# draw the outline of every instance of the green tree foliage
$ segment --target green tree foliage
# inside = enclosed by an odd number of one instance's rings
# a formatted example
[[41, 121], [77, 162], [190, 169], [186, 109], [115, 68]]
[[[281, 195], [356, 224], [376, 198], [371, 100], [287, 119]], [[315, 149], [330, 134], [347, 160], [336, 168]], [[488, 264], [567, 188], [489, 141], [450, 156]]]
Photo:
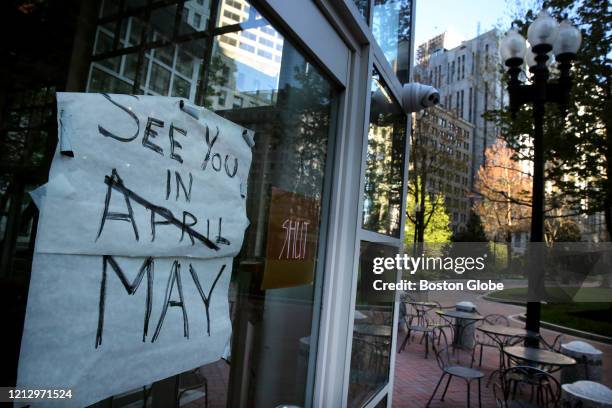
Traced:
[[[424, 242], [429, 243], [445, 243], [451, 241], [452, 232], [450, 228], [450, 218], [446, 210], [444, 203], [444, 196], [438, 192], [434, 194], [427, 194], [425, 198], [424, 213], [425, 222], [424, 237]], [[405, 228], [405, 242], [407, 247], [411, 246], [415, 241], [415, 224], [411, 217], [407, 217]], [[407, 211], [414, 213], [417, 206], [416, 200], [414, 194], [409, 193], [407, 199]], [[417, 186], [411, 186], [408, 191], [421, 191]], [[416, 183], [421, 183], [420, 177]]]
[[[543, 3], [538, 2], [514, 22], [525, 37], [529, 25], [535, 18], [541, 7], [545, 6], [554, 17], [560, 20], [566, 16], [582, 33], [582, 45], [578, 53], [572, 72], [574, 82], [565, 120], [560, 119], [558, 107], [553, 104], [546, 105], [545, 132], [545, 157], [548, 163], [546, 170], [546, 179], [551, 182], [557, 195], [554, 199], [563, 201], [569, 205], [568, 215], [583, 213], [589, 214], [604, 211], [608, 236], [612, 231], [612, 42], [612, 9], [608, 0], [551, 0]], [[531, 107], [524, 105], [514, 121], [506, 111], [490, 111], [486, 116], [497, 123], [506, 142], [526, 159], [531, 159], [529, 136], [532, 131]], [[551, 81], [559, 75], [553, 65], [551, 69]], [[554, 200], [549, 196], [549, 203]]]

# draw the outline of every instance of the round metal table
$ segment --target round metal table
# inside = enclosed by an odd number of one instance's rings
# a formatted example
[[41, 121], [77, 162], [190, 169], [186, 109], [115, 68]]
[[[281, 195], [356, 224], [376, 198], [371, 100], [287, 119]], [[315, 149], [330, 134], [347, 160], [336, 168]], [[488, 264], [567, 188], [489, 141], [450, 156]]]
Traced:
[[476, 313], [453, 310], [436, 310], [437, 313], [450, 323], [450, 319], [455, 319], [455, 326], [451, 325], [454, 329], [453, 344], [454, 347], [460, 347], [464, 346], [463, 335], [466, 328], [476, 323], [476, 322], [485, 319], [482, 315]]
[[391, 337], [392, 333], [391, 327], [386, 325], [366, 324], [354, 324], [354, 331], [360, 335], [380, 337]]
[[509, 347], [505, 347], [503, 351], [510, 359], [524, 361], [530, 363], [536, 364], [544, 368], [550, 367], [550, 369], [545, 371], [554, 371], [553, 368], [559, 368], [576, 364], [576, 360], [572, 358], [559, 353], [541, 349], [521, 346], [513, 346]]
[[497, 345], [500, 351], [499, 356], [499, 368], [491, 373], [487, 382], [487, 388], [495, 374], [500, 374], [504, 364], [502, 352], [507, 338], [512, 337], [519, 337], [523, 338], [528, 336], [528, 330], [521, 328], [511, 327], [503, 325], [485, 324], [480, 325], [477, 329], [493, 340]]

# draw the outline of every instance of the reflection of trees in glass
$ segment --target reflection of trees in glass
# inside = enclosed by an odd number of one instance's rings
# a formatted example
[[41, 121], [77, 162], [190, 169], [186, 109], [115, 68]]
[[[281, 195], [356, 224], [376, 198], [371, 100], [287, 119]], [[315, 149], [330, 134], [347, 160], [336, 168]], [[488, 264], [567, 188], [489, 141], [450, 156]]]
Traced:
[[400, 218], [403, 159], [403, 133], [405, 129], [403, 125], [404, 116], [396, 114], [378, 114], [375, 122], [370, 125], [366, 163], [364, 193], [364, 228], [371, 230], [394, 235], [398, 233]]
[[[204, 93], [204, 106], [209, 109], [214, 109], [217, 98], [221, 96], [230, 84], [233, 76], [236, 71], [236, 66], [235, 62], [221, 53], [213, 53], [207, 73], [204, 75], [208, 75], [206, 87]], [[198, 98], [201, 100], [202, 96]]]
[[[444, 205], [445, 200], [436, 199], [442, 193], [450, 187], [448, 183], [457, 172], [468, 174], [468, 165], [463, 158], [459, 149], [467, 140], [467, 136], [463, 129], [452, 123], [453, 115], [442, 115], [442, 110], [438, 108], [432, 108], [421, 117], [416, 120], [411, 136], [410, 170], [409, 175], [408, 194], [413, 204], [413, 208], [407, 207], [407, 222], [412, 223], [416, 232], [413, 237], [414, 241], [421, 243], [425, 241], [425, 231], [439, 205]], [[430, 205], [426, 205], [429, 200]]]
[[408, 78], [407, 74], [410, 56], [411, 16], [412, 0], [374, 0], [373, 11], [373, 19], [372, 30], [374, 37], [384, 53], [387, 59], [398, 74], [400, 81], [407, 82]]
[[[218, 82], [214, 85], [228, 94], [244, 98], [243, 106], [233, 105], [219, 107], [218, 114], [255, 132], [255, 142], [249, 180], [247, 203], [247, 214], [252, 224], [245, 240], [246, 253], [250, 256], [263, 256], [265, 248], [261, 243], [265, 242], [265, 230], [269, 208], [270, 190], [272, 186], [320, 201], [322, 196], [323, 183], [330, 131], [333, 101], [332, 90], [326, 79], [288, 43], [284, 43], [283, 57], [278, 76], [274, 81], [278, 86], [260, 92], [246, 88], [245, 84], [254, 85], [263, 73], [223, 55], [223, 62], [229, 62], [222, 68], [229, 72], [228, 76], [218, 75], [213, 79]], [[241, 89], [237, 85], [236, 70], [243, 75]]]
[[[285, 88], [287, 101], [287, 111], [283, 118], [283, 127], [293, 133], [292, 158], [287, 164], [291, 166], [292, 190], [319, 199], [321, 198], [330, 123], [331, 109], [330, 86], [324, 78], [308, 65], [294, 66], [294, 80], [299, 86], [288, 86]], [[280, 97], [278, 103], [284, 103]]]
[[[433, 243], [445, 243], [450, 241], [452, 233], [450, 226], [450, 218], [445, 206], [444, 200], [444, 195], [439, 192], [425, 195], [424, 200], [424, 212], [427, 216], [423, 233], [424, 238], [424, 242]], [[408, 213], [417, 208], [416, 196], [412, 193], [420, 191], [422, 182], [420, 178], [415, 179], [411, 178], [409, 186], [406, 207]], [[413, 212], [408, 218], [405, 227], [405, 240], [406, 248], [410, 248], [412, 243], [416, 241], [416, 231]]]

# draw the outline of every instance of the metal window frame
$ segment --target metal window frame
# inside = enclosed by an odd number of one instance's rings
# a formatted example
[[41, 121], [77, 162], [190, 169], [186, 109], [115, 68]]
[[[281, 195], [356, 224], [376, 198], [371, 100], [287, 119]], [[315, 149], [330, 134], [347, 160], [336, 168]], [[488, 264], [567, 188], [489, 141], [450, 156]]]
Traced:
[[[404, 238], [404, 228], [400, 228], [400, 238], [395, 238], [362, 229], [363, 190], [369, 126], [370, 90], [372, 67], [376, 68], [397, 101], [401, 101], [402, 85], [376, 42], [370, 29], [372, 17], [371, 7], [374, 1], [370, 0], [370, 21], [366, 23], [351, 0], [344, 0], [340, 2], [328, 0], [314, 0], [351, 50], [346, 88], [341, 97], [338, 119], [338, 135], [336, 156], [334, 160], [333, 193], [330, 214], [322, 305], [313, 406], [346, 406], [347, 402], [355, 302], [359, 245], [362, 240], [384, 242], [401, 248]], [[399, 304], [397, 296], [394, 303], [389, 380], [385, 386], [375, 394], [365, 407], [373, 407], [386, 397], [387, 407], [391, 407], [394, 377], [396, 341]], [[404, 226], [409, 162], [411, 115], [407, 115], [400, 225]], [[411, 4], [411, 33], [414, 32], [415, 0]], [[414, 35], [411, 35], [410, 59], [414, 48]]]

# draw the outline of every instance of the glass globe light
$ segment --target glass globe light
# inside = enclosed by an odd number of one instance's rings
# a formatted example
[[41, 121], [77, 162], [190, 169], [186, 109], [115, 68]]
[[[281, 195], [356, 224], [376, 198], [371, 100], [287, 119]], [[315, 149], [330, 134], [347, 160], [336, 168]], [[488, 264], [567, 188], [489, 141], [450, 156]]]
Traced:
[[566, 19], [561, 22], [559, 26], [557, 39], [554, 43], [553, 50], [555, 55], [568, 54], [576, 54], [580, 46], [582, 38], [580, 31], [575, 27]]
[[[529, 45], [525, 54], [525, 62], [528, 68], [531, 68], [537, 65], [537, 61], [535, 59], [536, 55], [533, 53], [532, 49]], [[553, 57], [553, 52], [551, 51], [547, 53], [548, 58], [546, 62], [546, 66], [549, 66], [554, 62]]]
[[520, 59], [519, 65], [524, 58], [526, 49], [526, 43], [524, 37], [519, 34], [516, 28], [511, 28], [501, 41], [500, 48], [500, 54], [503, 62], [507, 62], [513, 59]]
[[535, 47], [546, 45], [551, 48], [555, 42], [558, 34], [558, 24], [556, 20], [550, 16], [546, 10], [541, 10], [534, 22], [531, 23], [528, 29], [528, 40], [534, 49]]

